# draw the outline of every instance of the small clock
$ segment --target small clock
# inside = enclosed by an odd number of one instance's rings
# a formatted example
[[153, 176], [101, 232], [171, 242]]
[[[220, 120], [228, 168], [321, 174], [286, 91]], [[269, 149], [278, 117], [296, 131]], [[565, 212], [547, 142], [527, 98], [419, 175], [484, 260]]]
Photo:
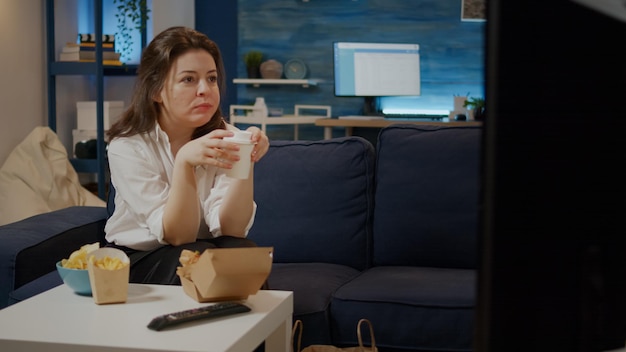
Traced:
[[302, 60], [298, 59], [289, 59], [284, 65], [284, 74], [287, 79], [304, 79], [307, 73], [307, 69], [306, 65]]

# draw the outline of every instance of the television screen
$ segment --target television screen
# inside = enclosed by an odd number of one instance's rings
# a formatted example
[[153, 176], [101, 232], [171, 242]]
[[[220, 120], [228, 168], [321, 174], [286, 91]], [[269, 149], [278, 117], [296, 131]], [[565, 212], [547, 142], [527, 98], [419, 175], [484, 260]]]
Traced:
[[420, 57], [418, 44], [383, 43], [335, 42], [333, 47], [334, 61], [334, 87], [336, 96], [355, 97], [415, 96], [420, 96]]
[[[618, 19], [619, 12], [596, 11], [573, 1], [552, 1], [536, 2], [489, 0], [486, 33], [486, 115], [483, 127], [482, 221], [475, 351], [484, 352], [566, 351], [589, 352], [624, 350], [626, 338], [626, 172], [622, 166], [626, 154], [625, 119], [626, 81], [626, 46], [613, 43], [610, 38], [626, 38], [626, 23]], [[599, 7], [605, 0], [587, 0]]]

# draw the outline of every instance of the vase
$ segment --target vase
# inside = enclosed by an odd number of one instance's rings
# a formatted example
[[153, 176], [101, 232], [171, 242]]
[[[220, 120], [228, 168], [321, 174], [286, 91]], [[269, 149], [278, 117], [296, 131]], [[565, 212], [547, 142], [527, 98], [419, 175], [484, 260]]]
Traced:
[[257, 66], [253, 66], [255, 67], [247, 67], [247, 72], [248, 78], [254, 79], [259, 78], [260, 78], [260, 68]]
[[262, 78], [267, 79], [280, 79], [283, 73], [283, 65], [276, 60], [271, 59], [264, 62], [260, 65], [260, 73]]
[[268, 115], [268, 108], [263, 97], [257, 97], [255, 101], [254, 108], [254, 116], [262, 118], [263, 117], [267, 117]]
[[485, 108], [483, 107], [479, 107], [481, 108], [475, 108], [473, 111], [474, 120], [477, 121], [484, 121], [485, 117]]

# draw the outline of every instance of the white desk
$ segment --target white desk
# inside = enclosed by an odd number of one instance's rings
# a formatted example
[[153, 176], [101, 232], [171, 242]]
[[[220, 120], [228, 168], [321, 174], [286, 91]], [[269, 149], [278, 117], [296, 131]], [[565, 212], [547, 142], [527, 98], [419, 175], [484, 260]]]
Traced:
[[[229, 122], [233, 125], [239, 124], [247, 124], [260, 125], [262, 131], [266, 132], [267, 125], [294, 125], [294, 140], [298, 140], [298, 126], [301, 124], [309, 124], [314, 125], [318, 119], [331, 116], [331, 109], [329, 106], [307, 105], [295, 105], [294, 109], [295, 115], [285, 115], [277, 117], [261, 117], [253, 116], [253, 114], [245, 115], [237, 115], [237, 110], [245, 110], [254, 111], [254, 107], [249, 105], [231, 105], [229, 110], [230, 114], [230, 118]], [[299, 110], [306, 110], [304, 109], [315, 110], [325, 110], [325, 115], [301, 115]]]
[[150, 330], [146, 326], [155, 316], [210, 304], [197, 302], [185, 294], [181, 286], [147, 285], [130, 284], [128, 298], [125, 304], [95, 305], [92, 297], [75, 295], [67, 286], [62, 285], [0, 311], [0, 351], [54, 352], [89, 351], [93, 352], [112, 351], [188, 351], [235, 352], [252, 351], [265, 340], [266, 351], [290, 351], [293, 304], [292, 291], [260, 291], [243, 302], [251, 308], [251, 312], [205, 321], [193, 322], [161, 331]]
[[299, 136], [298, 126], [301, 124], [315, 124], [316, 120], [322, 118], [319, 116], [304, 116], [286, 115], [278, 117], [264, 117], [242, 116], [230, 115], [230, 123], [234, 125], [238, 124], [247, 124], [260, 125], [261, 130], [265, 132], [268, 125], [294, 125], [294, 140], [298, 140]]

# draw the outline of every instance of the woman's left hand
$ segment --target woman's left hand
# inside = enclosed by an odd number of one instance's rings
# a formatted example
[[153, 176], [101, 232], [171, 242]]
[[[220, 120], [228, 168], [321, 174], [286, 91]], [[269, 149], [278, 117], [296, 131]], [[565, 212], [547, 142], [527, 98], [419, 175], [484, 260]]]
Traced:
[[257, 127], [252, 126], [247, 129], [247, 131], [252, 133], [251, 141], [256, 144], [255, 145], [251, 155], [252, 159], [252, 162], [256, 162], [260, 160], [265, 154], [269, 148], [269, 140], [266, 134], [261, 130]]

